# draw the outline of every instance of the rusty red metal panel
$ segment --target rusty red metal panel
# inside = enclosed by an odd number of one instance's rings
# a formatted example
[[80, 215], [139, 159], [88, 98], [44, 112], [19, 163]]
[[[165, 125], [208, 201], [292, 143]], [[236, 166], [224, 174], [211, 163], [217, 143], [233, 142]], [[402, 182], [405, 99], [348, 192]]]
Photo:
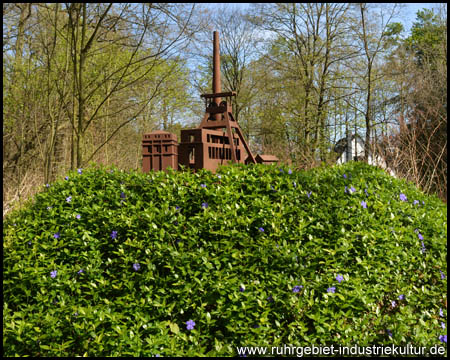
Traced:
[[[195, 170], [203, 168], [215, 172], [219, 165], [231, 162], [244, 163], [246, 159], [244, 158], [245, 149], [238, 134], [232, 132], [233, 138], [233, 144], [230, 143], [230, 138], [227, 133], [220, 130], [208, 129], [203, 128], [199, 129], [181, 130], [181, 141], [179, 149], [179, 163], [185, 166]], [[235, 155], [235, 161], [233, 161], [233, 150]]]
[[169, 167], [177, 171], [178, 167], [178, 144], [176, 135], [165, 131], [155, 131], [148, 134], [144, 134], [142, 143], [143, 151], [143, 172], [148, 172], [152, 170], [156, 171], [161, 170], [165, 170]]

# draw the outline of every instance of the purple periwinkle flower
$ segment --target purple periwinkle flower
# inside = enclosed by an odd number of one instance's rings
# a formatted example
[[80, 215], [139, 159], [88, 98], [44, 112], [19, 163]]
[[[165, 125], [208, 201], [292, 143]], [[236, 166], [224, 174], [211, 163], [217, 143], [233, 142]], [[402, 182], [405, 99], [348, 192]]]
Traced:
[[405, 296], [402, 294], [400, 295], [399, 295], [398, 299], [400, 300], [404, 300]]
[[50, 274], [51, 278], [55, 278], [57, 275], [57, 271], [55, 270], [53, 271], [51, 271]]
[[177, 211], [181, 210], [180, 209], [179, 205], [178, 207], [177, 205], [175, 209], [177, 210], [175, 211]]
[[344, 193], [348, 193], [348, 188], [346, 185], [345, 188]]
[[283, 169], [280, 168], [279, 170], [281, 174], [282, 173], [284, 172]]
[[344, 172], [343, 177], [345, 179], [347, 179], [347, 176]]
[[111, 235], [110, 235], [112, 239], [116, 239], [117, 237], [117, 233], [119, 232], [115, 231], [112, 231]]
[[217, 178], [221, 179], [221, 175], [219, 174], [218, 173]]
[[396, 301], [392, 300], [391, 302], [391, 306], [394, 308], [397, 304], [396, 305]]
[[71, 202], [72, 198], [72, 196], [70, 196], [66, 198], [66, 200], [68, 203]]
[[422, 204], [425, 205], [424, 201], [422, 201]]
[[69, 180], [69, 177], [67, 176], [66, 175], [65, 180]]
[[439, 338], [440, 341], [443, 342], [447, 343], [447, 335], [440, 335]]
[[59, 239], [60, 237], [60, 233], [58, 232], [53, 235], [53, 236], [55, 239]]
[[356, 192], [356, 190], [352, 185], [350, 188], [350, 193]]
[[340, 283], [342, 283], [340, 282], [344, 280], [342, 279], [344, 279], [342, 275], [338, 274], [336, 277], [336, 280]]
[[82, 217], [81, 216], [80, 214], [77, 214], [76, 217], [78, 220]]
[[257, 229], [261, 232], [264, 232], [264, 228], [260, 227]]
[[202, 183], [201, 186], [201, 187], [206, 188], [207, 186], [207, 185]]
[[292, 170], [290, 168], [288, 171], [289, 176], [290, 175], [292, 174]]
[[81, 269], [76, 273], [79, 274], [80, 274], [84, 272], [84, 271], [85, 270]]
[[82, 174], [82, 169], [80, 168], [78, 169], [77, 170], [78, 174]]
[[367, 208], [367, 203], [365, 201], [361, 201], [361, 205], [363, 208]]
[[392, 337], [393, 336], [391, 330], [390, 329], [386, 329], [387, 332], [389, 337]]
[[30, 245], [31, 247], [32, 244], [30, 240], [28, 243], [28, 245]]
[[298, 285], [294, 286], [293, 290], [291, 290], [295, 293], [298, 293], [303, 287], [302, 285]]
[[445, 275], [440, 269], [439, 272], [440, 270], [441, 279], [445, 279]]
[[413, 205], [419, 204], [419, 201], [418, 200], [414, 200], [413, 203]]
[[311, 191], [307, 193], [308, 198], [310, 198], [310, 196], [312, 192]]
[[47, 183], [45, 186], [46, 186], [47, 188], [51, 186]]
[[422, 244], [422, 250], [421, 248], [422, 253], [425, 253], [426, 249], [423, 240], [421, 244]]
[[121, 192], [120, 197], [121, 199], [125, 199], [126, 196], [125, 196], [124, 192]]
[[297, 182], [293, 181], [293, 186], [296, 187], [296, 183]]
[[246, 290], [241, 286], [239, 289], [240, 292], [244, 292]]
[[441, 322], [441, 325], [442, 329], [445, 329], [446, 327], [444, 322]]
[[444, 314], [442, 308], [440, 308], [439, 313], [440, 317], [444, 317]]
[[78, 316], [78, 312], [76, 312], [73, 314], [76, 318]]
[[193, 330], [195, 325], [196, 325], [194, 321], [192, 320], [188, 320], [186, 323], [187, 327], [186, 325], [187, 330]]
[[52, 208], [53, 207], [49, 206], [48, 205], [47, 210], [51, 210]]
[[369, 195], [366, 187], [365, 192], [366, 196], [370, 196]]
[[418, 236], [419, 240], [424, 240], [423, 236], [419, 233], [418, 232]]
[[201, 206], [203, 207], [201, 208], [206, 208], [204, 209], [208, 208], [208, 204], [209, 203], [203, 202]]
[[329, 287], [327, 290], [328, 293], [335, 293], [336, 287]]
[[401, 193], [400, 196], [400, 200], [403, 201], [407, 201], [407, 198], [405, 194]]
[[140, 264], [139, 263], [135, 263], [134, 265], [133, 263], [133, 268], [136, 272], [137, 271], [140, 269]]

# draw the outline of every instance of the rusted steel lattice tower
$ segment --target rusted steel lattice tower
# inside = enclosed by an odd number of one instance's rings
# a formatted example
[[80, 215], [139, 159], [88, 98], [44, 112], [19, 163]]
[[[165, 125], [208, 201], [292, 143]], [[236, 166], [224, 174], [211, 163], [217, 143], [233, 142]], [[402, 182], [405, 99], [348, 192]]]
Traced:
[[179, 163], [193, 169], [199, 169], [203, 168], [215, 171], [218, 165], [230, 161], [233, 163], [256, 163], [256, 160], [247, 144], [240, 128], [232, 114], [231, 97], [236, 96], [236, 92], [221, 92], [220, 71], [220, 58], [219, 39], [218, 32], [214, 30], [213, 49], [213, 93], [200, 95], [205, 99], [205, 114], [200, 125], [197, 129], [185, 130], [181, 130], [181, 140], [178, 154]]

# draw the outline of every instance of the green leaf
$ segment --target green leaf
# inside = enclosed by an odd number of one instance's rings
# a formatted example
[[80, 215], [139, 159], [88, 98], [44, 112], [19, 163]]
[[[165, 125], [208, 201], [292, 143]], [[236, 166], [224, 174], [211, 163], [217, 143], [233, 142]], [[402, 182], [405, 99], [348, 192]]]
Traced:
[[177, 324], [175, 323], [170, 323], [169, 326], [170, 324], [170, 329], [172, 333], [177, 334], [179, 333], [179, 328]]

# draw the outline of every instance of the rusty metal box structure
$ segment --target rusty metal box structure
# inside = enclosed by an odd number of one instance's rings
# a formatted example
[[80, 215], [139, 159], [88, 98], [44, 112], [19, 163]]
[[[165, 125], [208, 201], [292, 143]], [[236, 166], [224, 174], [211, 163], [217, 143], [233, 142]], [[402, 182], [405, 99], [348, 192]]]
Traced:
[[143, 172], [148, 172], [151, 170], [165, 170], [169, 167], [175, 170], [178, 170], [178, 144], [176, 135], [165, 131], [155, 131], [151, 133], [143, 135], [142, 145], [143, 149]]
[[255, 158], [256, 162], [260, 164], [275, 164], [279, 162], [279, 160], [276, 156], [272, 155], [257, 154]]
[[[179, 163], [192, 169], [197, 170], [202, 168], [210, 170], [214, 172], [219, 165], [233, 161], [232, 156], [232, 148], [228, 136], [224, 131], [202, 128], [181, 130], [181, 141], [179, 147]], [[245, 150], [237, 133], [233, 133], [234, 147], [236, 162], [240, 163], [244, 163], [243, 155]]]

